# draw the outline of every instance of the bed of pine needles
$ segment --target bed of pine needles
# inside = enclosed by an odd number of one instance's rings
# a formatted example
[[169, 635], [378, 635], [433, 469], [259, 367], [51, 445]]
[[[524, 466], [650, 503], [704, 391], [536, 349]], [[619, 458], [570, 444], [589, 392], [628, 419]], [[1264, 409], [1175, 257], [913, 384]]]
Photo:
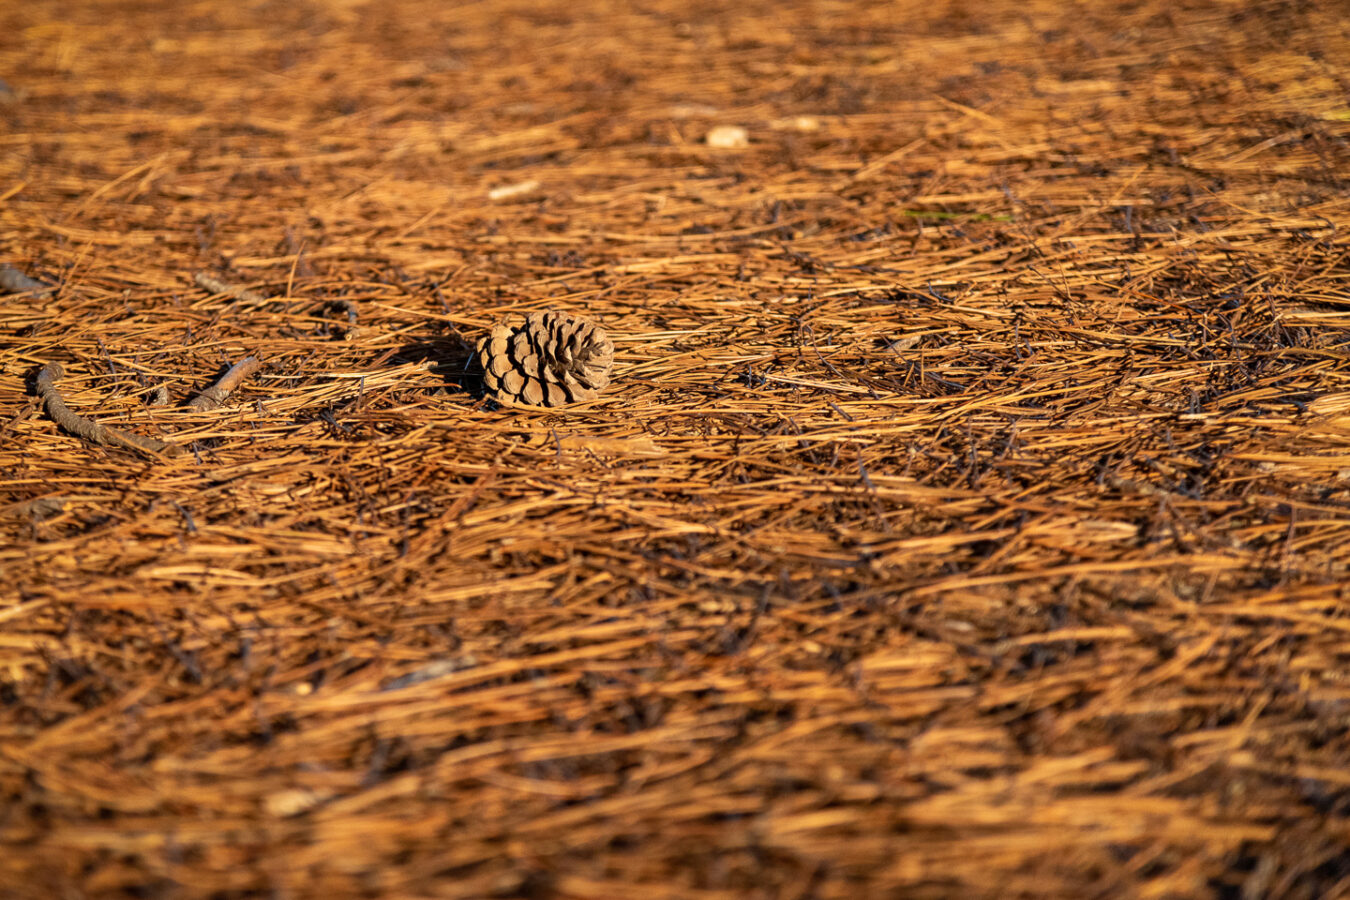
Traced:
[[[6, 897], [420, 898], [1325, 897], [1350, 895], [1350, 23], [1341, 2], [564, 2], [33, 2], [0, 8], [0, 262], [52, 289], [0, 297], [0, 889]], [[616, 339], [615, 384], [598, 400], [551, 412], [502, 408], [483, 398], [470, 347], [494, 322], [547, 308], [594, 318]], [[73, 413], [170, 446], [172, 454], [93, 444], [57, 427], [35, 394], [39, 368], [64, 367], [57, 389]], [[215, 410], [190, 401], [247, 356], [262, 361]], [[745, 147], [708, 145], [716, 126], [745, 129]]]

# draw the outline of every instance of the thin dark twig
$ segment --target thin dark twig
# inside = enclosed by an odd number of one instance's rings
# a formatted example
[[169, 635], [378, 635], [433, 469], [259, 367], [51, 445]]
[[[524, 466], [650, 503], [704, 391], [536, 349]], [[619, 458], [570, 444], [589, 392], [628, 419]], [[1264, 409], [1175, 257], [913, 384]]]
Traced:
[[204, 390], [188, 404], [188, 408], [197, 411], [207, 411], [219, 407], [234, 389], [248, 377], [260, 369], [263, 363], [256, 357], [248, 356], [229, 368], [223, 376], [213, 385]]
[[125, 448], [156, 456], [172, 456], [180, 452], [180, 448], [152, 438], [148, 438], [103, 425], [77, 415], [68, 408], [56, 387], [56, 382], [64, 376], [64, 368], [58, 363], [49, 363], [40, 370], [35, 381], [36, 393], [44, 403], [48, 413], [59, 426], [70, 433], [94, 443]]
[[224, 294], [239, 300], [252, 303], [264, 303], [269, 302], [270, 298], [258, 292], [225, 282], [203, 272], [199, 272], [194, 275], [194, 282], [199, 286], [212, 293]]
[[52, 288], [44, 283], [31, 278], [23, 272], [7, 264], [2, 264], [0, 268], [0, 288], [7, 292], [13, 293], [32, 292], [39, 296], [49, 296], [52, 292]]

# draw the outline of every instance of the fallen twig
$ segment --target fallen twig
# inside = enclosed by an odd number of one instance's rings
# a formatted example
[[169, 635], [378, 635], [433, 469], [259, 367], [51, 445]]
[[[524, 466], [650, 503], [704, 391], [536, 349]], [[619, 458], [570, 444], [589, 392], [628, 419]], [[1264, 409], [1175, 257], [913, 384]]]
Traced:
[[31, 278], [21, 271], [7, 264], [1, 264], [0, 269], [0, 289], [13, 293], [32, 292], [39, 296], [46, 296], [52, 294], [52, 288], [44, 283]]
[[262, 364], [256, 357], [249, 356], [234, 365], [213, 385], [205, 389], [188, 404], [188, 408], [197, 411], [206, 411], [219, 407], [233, 390], [245, 379], [260, 369]]
[[492, 189], [487, 193], [490, 201], [499, 201], [513, 199], [525, 196], [537, 190], [541, 184], [536, 180], [528, 180], [519, 183], [501, 186]]
[[48, 413], [55, 422], [66, 431], [93, 443], [128, 448], [152, 455], [176, 455], [181, 449], [152, 438], [143, 437], [100, 424], [77, 415], [68, 408], [56, 387], [56, 383], [64, 374], [64, 368], [58, 363], [49, 363], [40, 370], [35, 381], [36, 392], [44, 403]]
[[22, 518], [35, 515], [38, 519], [43, 519], [64, 511], [71, 498], [62, 496], [53, 497], [47, 496], [12, 504], [0, 510], [0, 514]]
[[199, 272], [194, 275], [195, 283], [209, 292], [223, 294], [245, 302], [258, 303], [269, 302], [270, 298], [258, 292], [225, 282], [203, 272]]

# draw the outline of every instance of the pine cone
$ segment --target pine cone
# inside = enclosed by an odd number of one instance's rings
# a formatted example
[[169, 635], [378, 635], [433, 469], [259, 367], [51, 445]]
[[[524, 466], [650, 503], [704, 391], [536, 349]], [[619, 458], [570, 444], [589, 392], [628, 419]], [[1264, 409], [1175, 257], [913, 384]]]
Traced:
[[488, 336], [479, 341], [477, 350], [488, 392], [500, 400], [539, 406], [557, 406], [570, 402], [593, 399], [609, 383], [613, 359], [613, 346], [600, 327], [588, 321], [559, 312], [531, 313], [522, 326], [515, 328], [502, 324], [495, 325]]

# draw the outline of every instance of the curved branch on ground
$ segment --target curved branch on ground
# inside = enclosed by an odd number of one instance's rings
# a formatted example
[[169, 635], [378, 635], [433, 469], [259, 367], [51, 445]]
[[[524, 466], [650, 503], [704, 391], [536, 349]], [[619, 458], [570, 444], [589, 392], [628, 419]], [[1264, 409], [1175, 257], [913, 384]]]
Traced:
[[152, 438], [147, 438], [97, 423], [76, 414], [69, 409], [55, 385], [64, 375], [64, 368], [58, 363], [49, 363], [40, 370], [35, 381], [36, 392], [45, 405], [49, 415], [61, 428], [76, 436], [97, 444], [127, 448], [154, 456], [172, 456], [182, 452], [180, 448]]

